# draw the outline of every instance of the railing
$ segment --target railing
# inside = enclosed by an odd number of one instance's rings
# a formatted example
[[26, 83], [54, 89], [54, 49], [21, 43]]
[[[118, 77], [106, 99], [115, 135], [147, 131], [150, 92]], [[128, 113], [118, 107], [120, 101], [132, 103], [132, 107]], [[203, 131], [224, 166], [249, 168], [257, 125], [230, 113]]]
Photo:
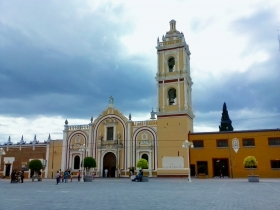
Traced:
[[72, 130], [70, 131], [77, 130], [88, 130], [89, 129], [89, 125], [70, 125], [66, 127], [66, 130]]
[[157, 125], [157, 120], [150, 120], [146, 121], [137, 121], [133, 122], [133, 126], [142, 126], [153, 125]]
[[158, 43], [159, 46], [164, 46], [178, 44], [182, 42], [182, 39], [178, 39], [180, 40], [173, 40], [161, 42]]

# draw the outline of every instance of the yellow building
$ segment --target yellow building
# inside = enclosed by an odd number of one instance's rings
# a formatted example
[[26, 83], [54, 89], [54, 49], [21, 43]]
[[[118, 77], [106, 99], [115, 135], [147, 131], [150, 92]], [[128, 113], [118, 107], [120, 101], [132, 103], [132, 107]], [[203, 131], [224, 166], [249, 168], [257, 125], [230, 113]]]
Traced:
[[243, 166], [244, 159], [248, 156], [253, 156], [258, 160], [258, 165], [256, 168], [252, 169], [254, 174], [258, 175], [263, 178], [280, 178], [280, 129], [272, 129], [270, 130], [255, 130], [222, 132], [200, 133], [193, 133], [189, 134], [189, 140], [193, 142], [194, 148], [190, 149], [190, 160], [192, 172], [192, 175], [205, 172], [208, 177], [218, 177], [222, 174], [227, 177], [236, 178], [244, 178], [251, 173], [250, 169]]

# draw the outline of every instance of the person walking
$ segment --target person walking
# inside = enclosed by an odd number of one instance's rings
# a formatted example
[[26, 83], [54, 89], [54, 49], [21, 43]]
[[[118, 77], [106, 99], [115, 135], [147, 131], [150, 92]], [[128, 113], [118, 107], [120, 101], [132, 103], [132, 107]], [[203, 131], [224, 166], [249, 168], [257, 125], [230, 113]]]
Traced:
[[81, 176], [80, 169], [77, 174], [78, 180], [79, 183]]
[[68, 170], [68, 175], [69, 173], [68, 178], [69, 176], [72, 183], [72, 174], [71, 170]]
[[108, 171], [107, 167], [104, 171], [105, 173], [105, 177], [107, 177]]
[[56, 178], [56, 184], [57, 186], [60, 181], [61, 176], [59, 171], [57, 171]]
[[67, 170], [64, 172], [64, 177], [65, 183], [68, 183], [68, 178], [69, 174]]
[[24, 177], [24, 171], [22, 169], [21, 176], [21, 183], [23, 183]]

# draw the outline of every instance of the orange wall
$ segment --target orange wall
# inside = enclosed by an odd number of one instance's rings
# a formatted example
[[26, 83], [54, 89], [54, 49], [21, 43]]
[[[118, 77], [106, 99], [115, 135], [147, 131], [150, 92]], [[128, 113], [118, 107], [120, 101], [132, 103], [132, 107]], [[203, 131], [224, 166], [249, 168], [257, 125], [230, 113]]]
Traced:
[[[268, 142], [268, 138], [273, 137], [280, 137], [280, 130], [276, 129], [278, 130], [248, 131], [219, 132], [211, 133], [194, 133], [189, 135], [189, 141], [200, 140], [204, 141], [204, 148], [195, 148], [191, 149], [190, 154], [190, 163], [196, 165], [196, 174], [197, 172], [197, 161], [207, 161], [208, 165], [208, 175], [210, 178], [214, 176], [214, 172], [213, 159], [221, 159], [226, 158], [228, 159], [229, 169], [230, 176], [231, 176], [230, 163], [230, 159], [232, 162], [232, 172], [233, 178], [243, 178], [250, 174], [250, 170], [244, 168], [243, 163], [244, 158], [248, 156], [253, 156], [257, 159], [258, 163], [257, 169], [253, 169], [253, 173], [260, 176], [260, 178], [280, 178], [280, 169], [271, 169], [271, 160], [280, 160], [280, 146], [269, 146]], [[244, 147], [242, 143], [242, 138], [254, 138], [255, 142], [255, 147]], [[216, 141], [218, 139], [228, 139], [229, 148], [217, 148]], [[232, 139], [238, 138], [240, 147], [237, 153], [233, 150], [232, 145]]]

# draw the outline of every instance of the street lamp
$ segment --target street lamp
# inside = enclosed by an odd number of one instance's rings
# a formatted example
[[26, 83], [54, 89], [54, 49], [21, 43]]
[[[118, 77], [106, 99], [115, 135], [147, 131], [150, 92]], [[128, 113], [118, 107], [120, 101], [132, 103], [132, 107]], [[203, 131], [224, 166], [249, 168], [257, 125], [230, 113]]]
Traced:
[[1, 161], [2, 155], [6, 155], [5, 150], [2, 148], [0, 148], [0, 169], [1, 167]]
[[186, 148], [187, 149], [187, 153], [188, 165], [187, 163], [188, 167], [188, 181], [191, 182], [191, 178], [190, 167], [189, 148], [193, 148], [194, 147], [192, 142], [190, 142], [187, 140], [186, 139], [183, 143], [182, 148]]
[[82, 178], [81, 182], [84, 182], [84, 174], [83, 176], [84, 170], [84, 153], [86, 149], [85, 146], [85, 144], [84, 144], [82, 145], [81, 145], [79, 150], [82, 154], [82, 162], [83, 164], [82, 169], [82, 173], [81, 180]]

